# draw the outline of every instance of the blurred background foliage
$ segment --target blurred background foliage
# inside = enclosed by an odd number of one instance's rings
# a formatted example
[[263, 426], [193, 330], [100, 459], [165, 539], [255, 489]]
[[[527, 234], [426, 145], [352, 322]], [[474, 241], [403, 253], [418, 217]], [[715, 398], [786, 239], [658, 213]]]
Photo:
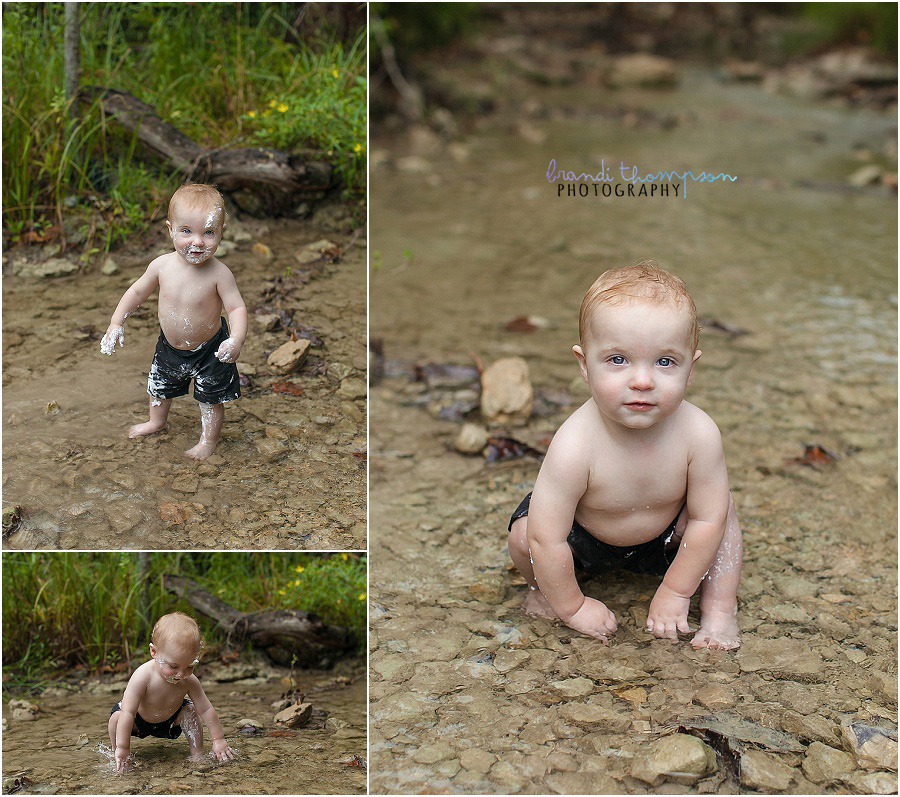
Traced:
[[137, 553], [7, 553], [3, 555], [2, 590], [3, 665], [4, 680], [20, 685], [33, 684], [61, 669], [82, 668], [96, 674], [146, 654], [150, 630], [160, 615], [180, 610], [196, 618], [209, 648], [225, 641], [222, 632], [183, 600], [163, 589], [161, 578], [165, 573], [194, 579], [198, 586], [241, 612], [292, 608], [315, 614], [326, 623], [348, 628], [356, 639], [358, 653], [362, 653], [366, 635], [366, 597], [367, 569], [365, 556], [351, 553], [323, 554], [293, 553], [146, 553], [146, 573], [142, 571]]
[[[208, 148], [265, 146], [332, 163], [347, 195], [358, 198], [365, 192], [366, 96], [366, 20], [364, 3], [80, 3], [80, 86], [121, 89], [153, 107], [162, 119]], [[3, 232], [5, 243], [44, 242], [49, 228], [62, 225], [64, 212], [82, 209], [99, 211], [100, 218], [81, 231], [86, 247], [103, 253], [143, 229], [181, 181], [171, 168], [143, 154], [136, 138], [102, 115], [98, 102], [81, 101], [73, 111], [64, 91], [64, 3], [7, 3], [3, 5]]]

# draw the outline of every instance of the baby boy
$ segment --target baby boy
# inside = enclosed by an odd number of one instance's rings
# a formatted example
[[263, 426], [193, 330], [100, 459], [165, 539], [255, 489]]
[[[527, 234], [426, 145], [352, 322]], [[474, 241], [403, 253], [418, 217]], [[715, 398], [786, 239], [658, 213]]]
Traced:
[[130, 678], [121, 701], [111, 709], [108, 728], [111, 745], [115, 752], [116, 772], [125, 772], [130, 750], [130, 736], [141, 738], [148, 736], [175, 739], [184, 731], [192, 760], [199, 760], [203, 754], [203, 732], [198, 717], [206, 724], [212, 737], [212, 753], [220, 763], [232, 759], [235, 753], [227, 744], [221, 724], [215, 711], [193, 671], [198, 662], [202, 647], [202, 639], [196, 622], [185, 614], [173, 613], [162, 616], [153, 628], [149, 649], [151, 660], [141, 665]]
[[649, 261], [603, 273], [583, 298], [580, 316], [580, 344], [572, 347], [592, 396], [563, 423], [551, 443], [531, 494], [524, 499], [510, 520], [509, 553], [530, 587], [523, 606], [527, 614], [560, 619], [571, 628], [604, 641], [618, 629], [615, 615], [601, 602], [583, 595], [575, 571], [598, 574], [614, 569], [664, 576], [650, 605], [645, 629], [656, 637], [678, 640], [678, 632], [691, 632], [687, 618], [690, 599], [699, 586], [701, 621], [691, 643], [696, 648], [734, 649], [739, 646], [736, 597], [742, 560], [741, 534], [730, 494], [720, 431], [708, 415], [683, 399], [700, 352], [699, 329], [694, 302], [681, 280]]
[[[194, 380], [193, 395], [200, 405], [201, 433], [199, 443], [184, 453], [189, 457], [201, 460], [213, 454], [224, 419], [224, 403], [240, 396], [239, 376], [235, 364], [247, 334], [247, 311], [231, 271], [214, 256], [225, 226], [224, 202], [218, 191], [210, 185], [191, 184], [180, 187], [170, 200], [166, 224], [176, 251], [154, 259], [142, 276], [129, 287], [116, 308], [109, 327], [101, 342], [101, 353], [113, 355], [116, 345], [124, 346], [124, 322], [155, 290], [159, 289], [158, 315], [161, 329], [149, 375], [147, 392], [151, 395], [148, 421], [130, 427], [129, 438], [152, 434], [164, 429], [173, 398], [187, 394], [190, 381]], [[221, 316], [224, 308], [228, 321]]]

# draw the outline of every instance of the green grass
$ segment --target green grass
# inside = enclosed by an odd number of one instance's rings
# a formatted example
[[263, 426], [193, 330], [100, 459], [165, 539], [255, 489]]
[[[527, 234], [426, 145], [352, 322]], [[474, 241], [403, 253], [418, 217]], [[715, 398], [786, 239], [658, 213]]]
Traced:
[[3, 633], [4, 677], [21, 686], [38, 684], [56, 669], [82, 667], [95, 672], [145, 653], [151, 626], [161, 614], [182, 610], [196, 618], [209, 644], [223, 640], [215, 626], [191, 609], [187, 603], [162, 589], [161, 575], [174, 574], [192, 578], [203, 588], [241, 612], [271, 609], [297, 609], [317, 614], [325, 623], [349, 627], [362, 651], [366, 626], [366, 560], [350, 554], [254, 553], [149, 553], [146, 589], [140, 573], [137, 553], [13, 553], [3, 554]]
[[[361, 199], [365, 189], [365, 30], [356, 31], [348, 42], [337, 41], [334, 31], [322, 23], [312, 36], [307, 30], [299, 43], [290, 21], [297, 12], [292, 3], [81, 3], [81, 86], [120, 88], [155, 108], [161, 117], [206, 148], [262, 146], [286, 150], [308, 159], [325, 159], [334, 165], [347, 197]], [[101, 256], [128, 237], [138, 234], [181, 181], [171, 168], [144, 152], [134, 136], [103, 116], [97, 102], [79, 104], [74, 122], [63, 94], [63, 3], [10, 3], [3, 8], [3, 234], [7, 243], [54, 241], [66, 215], [81, 219], [84, 252]]]

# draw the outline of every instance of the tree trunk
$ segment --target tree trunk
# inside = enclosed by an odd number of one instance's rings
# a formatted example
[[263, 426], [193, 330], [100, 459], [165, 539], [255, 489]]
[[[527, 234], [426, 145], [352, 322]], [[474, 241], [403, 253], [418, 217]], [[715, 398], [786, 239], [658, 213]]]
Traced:
[[241, 613], [201, 588], [191, 580], [181, 576], [163, 575], [163, 585], [166, 590], [182, 597], [196, 611], [214, 620], [227, 634], [230, 641], [239, 642], [248, 640], [255, 646], [262, 648], [278, 664], [289, 665], [295, 660], [300, 667], [331, 666], [337, 658], [351, 653], [355, 647], [353, 635], [344, 627], [327, 625], [314, 615], [297, 610], [281, 610]]
[[263, 193], [272, 212], [283, 212], [302, 199], [321, 198], [334, 184], [332, 169], [326, 161], [306, 161], [298, 156], [265, 148], [206, 149], [160, 118], [152, 107], [123, 91], [87, 87], [81, 90], [82, 98], [98, 100], [103, 113], [119, 122], [129, 132], [137, 131], [137, 137], [154, 155], [168, 161], [189, 180], [214, 184], [226, 192], [244, 188]]

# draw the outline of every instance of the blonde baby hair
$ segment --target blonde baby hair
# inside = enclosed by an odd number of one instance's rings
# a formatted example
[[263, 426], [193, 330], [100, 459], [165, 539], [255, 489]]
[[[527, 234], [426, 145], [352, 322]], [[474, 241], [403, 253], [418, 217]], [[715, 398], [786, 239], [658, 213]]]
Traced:
[[172, 221], [174, 210], [182, 205], [192, 208], [202, 207], [221, 210], [224, 227], [224, 200], [221, 194], [214, 186], [207, 184], [186, 184], [177, 189], [173, 194], [168, 205], [168, 220]]
[[163, 616], [158, 619], [152, 630], [151, 641], [158, 648], [164, 648], [168, 646], [188, 646], [195, 647], [199, 651], [203, 646], [203, 640], [196, 621], [185, 613], [175, 612]]
[[596, 309], [604, 304], [616, 305], [631, 299], [642, 299], [662, 304], [671, 304], [688, 312], [693, 345], [696, 351], [699, 341], [699, 325], [695, 304], [682, 279], [658, 267], [656, 260], [644, 260], [636, 265], [608, 270], [600, 275], [586, 292], [581, 305], [579, 319], [579, 336], [581, 347], [585, 346], [591, 318]]

